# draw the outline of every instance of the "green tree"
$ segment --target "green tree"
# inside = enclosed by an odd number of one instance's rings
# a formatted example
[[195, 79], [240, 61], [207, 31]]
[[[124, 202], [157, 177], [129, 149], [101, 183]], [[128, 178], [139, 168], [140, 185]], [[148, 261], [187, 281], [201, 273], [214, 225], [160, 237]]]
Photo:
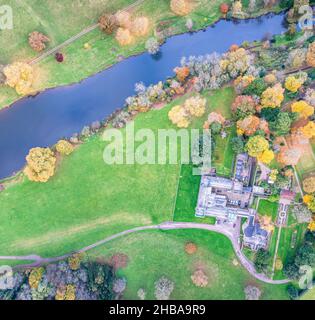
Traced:
[[262, 94], [267, 88], [267, 86], [265, 82], [262, 78], [257, 78], [259, 79], [256, 79], [251, 83], [244, 89], [243, 94], [246, 95], [252, 96], [255, 95], [260, 97]]
[[213, 122], [210, 127], [211, 129], [211, 133], [215, 135], [220, 133], [221, 129], [222, 129], [222, 125], [218, 122]]
[[275, 121], [270, 122], [269, 125], [270, 129], [274, 132], [275, 135], [280, 136], [288, 134], [291, 128], [292, 120], [292, 119], [289, 113], [287, 112], [280, 112], [276, 117]]
[[256, 254], [255, 256], [254, 263], [255, 267], [258, 272], [266, 272], [269, 264], [271, 260], [271, 256], [269, 252], [263, 249], [259, 249]]
[[231, 138], [233, 139], [231, 140], [232, 146], [232, 150], [237, 154], [244, 152], [244, 149], [245, 143], [243, 138], [238, 136], [238, 137]]

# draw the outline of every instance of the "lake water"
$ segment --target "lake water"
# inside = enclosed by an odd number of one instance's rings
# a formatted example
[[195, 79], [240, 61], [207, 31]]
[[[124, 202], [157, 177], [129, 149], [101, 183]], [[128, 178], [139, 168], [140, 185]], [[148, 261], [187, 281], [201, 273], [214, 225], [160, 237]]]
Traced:
[[260, 40], [267, 34], [279, 34], [285, 31], [284, 22], [284, 14], [276, 15], [270, 14], [259, 18], [234, 22], [222, 20], [205, 30], [190, 34], [183, 34], [169, 38], [161, 48], [161, 53], [158, 59], [153, 57], [146, 53], [129, 58], [102, 72], [88, 78], [80, 83], [69, 86], [50, 89], [43, 92], [34, 97], [25, 98], [15, 103], [9, 108], [0, 111], [0, 179], [9, 176], [23, 167], [25, 163], [25, 157], [32, 147], [44, 147], [54, 145], [61, 137], [70, 137], [73, 133], [80, 132], [83, 127], [95, 121], [104, 119], [115, 110], [123, 106], [126, 98], [134, 94], [134, 84], [141, 81], [147, 85], [156, 83], [172, 75], [174, 67], [178, 66], [182, 57], [192, 55], [202, 55], [213, 52], [223, 53], [233, 44], [240, 44], [244, 41]]

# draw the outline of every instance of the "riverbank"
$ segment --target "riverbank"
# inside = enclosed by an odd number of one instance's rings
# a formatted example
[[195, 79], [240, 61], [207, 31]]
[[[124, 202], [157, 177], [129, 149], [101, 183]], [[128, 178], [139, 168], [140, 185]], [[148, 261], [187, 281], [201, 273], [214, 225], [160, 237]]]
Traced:
[[[172, 14], [169, 9], [169, 1], [164, 1], [148, 0], [133, 9], [133, 15], [146, 15], [150, 17], [152, 26], [150, 34], [146, 37], [127, 47], [119, 47], [113, 36], [108, 36], [102, 33], [98, 28], [93, 30], [66, 47], [62, 51], [66, 58], [62, 64], [59, 64], [55, 61], [54, 56], [49, 56], [37, 64], [36, 68], [38, 76], [35, 85], [36, 91], [41, 92], [51, 88], [62, 86], [66, 86], [77, 83], [110, 67], [129, 57], [143, 53], [145, 50], [145, 43], [147, 39], [157, 33], [157, 29], [166, 24], [168, 37], [180, 34], [187, 32], [186, 19], [191, 18], [194, 22], [193, 30], [195, 31], [203, 29], [212, 25], [221, 19], [221, 14], [219, 8], [220, 4], [225, 1], [208, 1], [202, 0], [193, 13], [186, 17], [179, 17]], [[0, 89], [0, 109], [11, 106], [15, 102], [21, 99], [13, 89], [2, 86]], [[264, 9], [256, 12], [249, 18], [254, 18], [270, 12], [278, 13], [282, 10], [278, 6], [271, 9]], [[21, 56], [21, 60], [29, 60], [32, 56], [29, 50], [27, 42], [25, 42], [24, 46], [27, 52], [25, 57]], [[91, 44], [91, 49], [84, 49], [85, 42]], [[19, 50], [25, 52], [24, 48], [20, 47]], [[6, 63], [11, 62], [7, 56]], [[121, 7], [126, 7], [121, 4], [120, 0]], [[61, 36], [57, 39], [63, 39]], [[15, 54], [11, 56], [20, 56]]]

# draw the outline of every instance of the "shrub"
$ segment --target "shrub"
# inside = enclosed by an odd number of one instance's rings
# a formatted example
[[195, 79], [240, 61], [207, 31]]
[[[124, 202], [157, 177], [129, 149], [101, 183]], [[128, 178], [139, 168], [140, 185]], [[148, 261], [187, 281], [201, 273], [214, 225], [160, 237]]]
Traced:
[[110, 259], [109, 264], [116, 270], [118, 269], [127, 267], [128, 263], [128, 256], [122, 253], [116, 253], [118, 254], [114, 254]]
[[124, 278], [118, 278], [120, 279], [116, 279], [113, 284], [113, 291], [118, 294], [120, 294], [124, 292], [126, 288], [127, 282], [128, 281]]
[[63, 155], [69, 155], [73, 152], [74, 148], [71, 143], [65, 140], [61, 140], [56, 144], [56, 148], [57, 152], [58, 152]]
[[137, 292], [137, 296], [138, 296], [140, 300], [145, 300], [146, 295], [146, 291], [144, 289], [140, 288]]
[[29, 39], [28, 39], [30, 47], [34, 50], [38, 52], [39, 52], [45, 49], [46, 47], [46, 43], [49, 42], [49, 38], [43, 34], [37, 31], [35, 31], [29, 34]]
[[203, 270], [196, 270], [191, 277], [192, 282], [198, 287], [206, 287], [208, 284], [208, 278], [204, 272]]
[[259, 300], [260, 297], [262, 293], [260, 289], [255, 286], [249, 285], [244, 289], [245, 295], [245, 299], [248, 300]]
[[103, 14], [99, 19], [99, 26], [102, 31], [109, 35], [113, 33], [115, 30], [117, 26], [117, 22], [115, 16], [110, 14]]
[[164, 276], [159, 279], [159, 280], [155, 282], [155, 296], [157, 300], [168, 300], [170, 296], [174, 289], [174, 283], [170, 280]]
[[185, 252], [190, 255], [194, 254], [194, 252], [195, 254], [197, 250], [197, 246], [196, 244], [192, 242], [188, 242], [187, 244], [186, 242], [185, 248]]
[[55, 171], [56, 159], [53, 152], [48, 148], [32, 148], [26, 158], [27, 164], [24, 170], [24, 172], [29, 179], [29, 180], [39, 182], [48, 182], [49, 178], [53, 176]]
[[64, 60], [64, 55], [61, 53], [57, 52], [55, 55], [55, 58], [57, 62], [62, 63]]

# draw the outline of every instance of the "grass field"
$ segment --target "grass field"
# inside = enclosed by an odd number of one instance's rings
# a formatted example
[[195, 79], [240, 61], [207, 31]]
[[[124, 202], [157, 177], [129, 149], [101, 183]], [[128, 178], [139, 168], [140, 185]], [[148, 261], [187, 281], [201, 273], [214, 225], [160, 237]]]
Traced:
[[[97, 22], [100, 15], [104, 12], [115, 12], [135, 2], [135, 0], [117, 0], [113, 1], [107, 0], [94, 1], [86, 0], [63, 1], [59, 0], [47, 0], [44, 5], [38, 0], [7, 0], [6, 3], [12, 7], [14, 16], [14, 29], [1, 31], [0, 44], [1, 51], [0, 64], [6, 64], [15, 61], [28, 61], [37, 55], [28, 47], [28, 34], [35, 30], [42, 32], [51, 39], [48, 49], [54, 47], [80, 32], [85, 28]], [[187, 31], [185, 24], [187, 17], [178, 17], [171, 12], [169, 6], [169, 0], [146, 0], [131, 11], [134, 16], [145, 15], [150, 18], [151, 30], [147, 37], [139, 39], [130, 46], [120, 47], [113, 36], [104, 35], [100, 30], [96, 29], [71, 44], [62, 50], [66, 57], [64, 63], [58, 64], [53, 57], [48, 57], [36, 66], [39, 76], [34, 86], [38, 90], [77, 82], [118, 62], [120, 56], [126, 57], [143, 52], [146, 39], [154, 34], [154, 29], [162, 22], [171, 21], [173, 33], [181, 33]], [[213, 1], [199, 0], [196, 4], [195, 10], [188, 16], [193, 19], [195, 30], [200, 29], [213, 23], [221, 17], [219, 6], [222, 2], [231, 2], [218, 0]], [[14, 90], [3, 86], [0, 90], [0, 109], [18, 98]], [[88, 42], [92, 46], [91, 50], [84, 50], [83, 45]]]
[[[1, 209], [0, 224], [0, 250], [3, 255], [12, 255], [29, 254], [35, 252], [44, 256], [53, 256], [81, 248], [107, 236], [135, 226], [155, 224], [164, 221], [172, 221], [179, 173], [180, 165], [104, 165], [102, 154], [106, 144], [97, 134], [75, 150], [75, 152], [62, 162], [55, 176], [47, 183], [43, 184], [31, 182], [26, 179], [20, 183], [13, 184], [0, 194]], [[135, 121], [135, 130], [142, 128], [149, 128], [153, 130], [168, 128], [174, 128], [168, 118], [168, 112], [174, 104], [182, 103], [185, 97], [181, 97], [161, 110], [154, 110], [138, 116]], [[195, 120], [191, 126], [195, 128], [201, 128], [209, 112], [222, 107], [221, 101], [226, 101], [225, 108], [229, 108], [229, 102], [234, 93], [233, 88], [227, 88], [204, 94], [209, 100], [207, 112], [203, 117]]]
[[261, 199], [260, 198], [258, 209], [258, 213], [263, 216], [265, 215], [273, 217], [272, 218], [273, 222], [277, 221], [276, 220], [277, 215], [278, 207], [279, 204], [276, 202], [271, 202], [267, 200]]
[[[92, 256], [102, 257], [106, 260], [116, 253], [125, 253], [129, 258], [129, 262], [126, 268], [118, 270], [118, 274], [127, 278], [127, 287], [124, 295], [124, 299], [137, 299], [137, 290], [142, 287], [147, 293], [146, 299], [154, 299], [154, 282], [164, 275], [175, 282], [175, 288], [170, 298], [175, 299], [244, 299], [244, 287], [249, 284], [257, 285], [263, 292], [262, 299], [287, 299], [286, 285], [267, 285], [253, 279], [241, 265], [235, 265], [236, 260], [230, 241], [222, 235], [200, 230], [175, 230], [171, 231], [146, 231], [115, 240], [90, 252]], [[209, 279], [208, 285], [203, 288], [195, 287], [191, 281], [190, 276], [197, 269], [203, 269]], [[184, 250], [185, 242], [192, 241], [197, 244], [199, 250], [193, 255], [187, 255]]]

